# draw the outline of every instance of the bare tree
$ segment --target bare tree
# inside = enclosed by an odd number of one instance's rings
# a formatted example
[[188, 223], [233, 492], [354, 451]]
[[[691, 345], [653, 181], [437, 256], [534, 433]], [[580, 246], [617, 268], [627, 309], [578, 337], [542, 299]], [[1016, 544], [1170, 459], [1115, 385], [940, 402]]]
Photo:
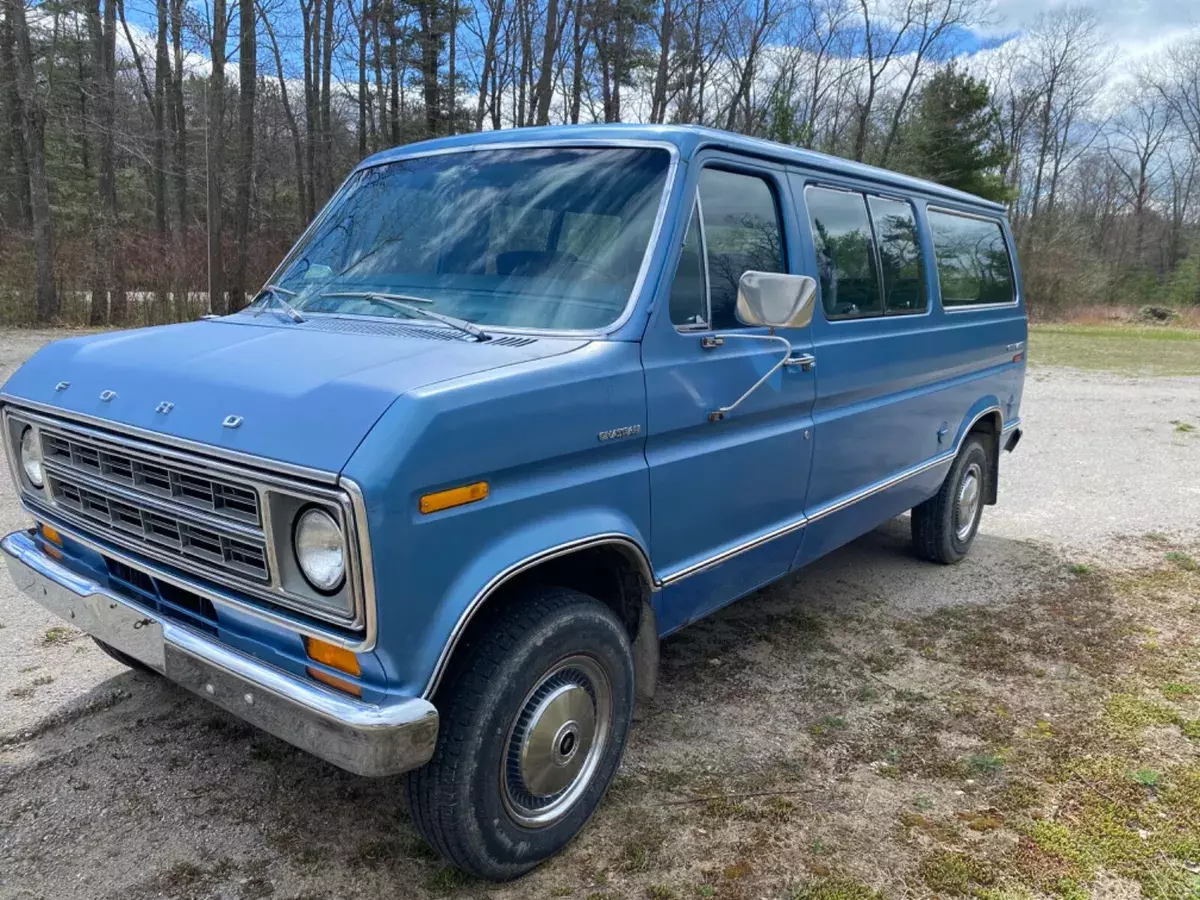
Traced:
[[35, 301], [38, 321], [49, 322], [58, 315], [59, 301], [54, 278], [54, 235], [45, 162], [45, 109], [36, 88], [29, 32], [23, 0], [5, 0], [7, 26], [12, 37], [13, 56], [12, 65], [16, 78], [16, 92], [21, 113], [22, 134], [27, 160], [32, 227], [37, 269]]

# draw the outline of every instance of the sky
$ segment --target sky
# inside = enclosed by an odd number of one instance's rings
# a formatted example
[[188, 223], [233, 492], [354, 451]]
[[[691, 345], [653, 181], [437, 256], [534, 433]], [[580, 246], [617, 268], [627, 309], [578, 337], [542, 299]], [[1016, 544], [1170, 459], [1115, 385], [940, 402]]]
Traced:
[[[1114, 76], [1118, 76], [1154, 58], [1163, 48], [1189, 31], [1200, 26], [1200, 0], [1086, 0], [1085, 4], [1095, 10], [1115, 54]], [[969, 55], [1001, 45], [1018, 36], [1039, 14], [1062, 6], [1079, 5], [1079, 0], [993, 0], [993, 12], [988, 23], [961, 34], [959, 54]], [[137, 41], [149, 60], [153, 59], [153, 4], [147, 0], [126, 0], [129, 23]], [[293, 54], [284, 33], [300, 30], [294, 15], [281, 15], [276, 28], [284, 42], [285, 66], [291, 78], [299, 75], [299, 59], [290, 59]], [[188, 58], [189, 68], [198, 72], [208, 69], [208, 59], [193, 51]], [[229, 76], [236, 78], [236, 43], [231, 40]], [[260, 48], [261, 64], [270, 68], [269, 48]], [[198, 12], [207, 6], [206, 0], [188, 0]], [[291, 10], [299, 4], [284, 2], [280, 7]], [[128, 56], [128, 51], [121, 47], [122, 55]], [[119, 43], [126, 43], [121, 33]]]
[[[1096, 11], [1121, 64], [1129, 65], [1146, 58], [1151, 58], [1165, 46], [1200, 24], [1200, 0], [1091, 0], [1086, 4]], [[1041, 13], [1057, 7], [1069, 5], [1069, 0], [994, 0], [994, 22], [987, 27], [976, 29], [977, 37], [983, 41], [1001, 40], [1018, 32]]]

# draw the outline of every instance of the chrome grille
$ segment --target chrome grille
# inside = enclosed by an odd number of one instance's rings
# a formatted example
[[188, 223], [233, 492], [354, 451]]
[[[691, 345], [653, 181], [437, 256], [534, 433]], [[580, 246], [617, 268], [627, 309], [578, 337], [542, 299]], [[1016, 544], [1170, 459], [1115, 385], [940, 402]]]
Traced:
[[159, 498], [167, 499], [235, 521], [257, 526], [261, 524], [258, 494], [253, 488], [236, 484], [156, 459], [133, 454], [121, 448], [43, 428], [41, 432], [43, 456], [49, 462]]
[[166, 509], [152, 507], [131, 494], [117, 494], [94, 482], [86, 483], [66, 473], [47, 470], [49, 491], [59, 507], [123, 535], [137, 539], [158, 548], [200, 561], [213, 570], [269, 583], [270, 574], [265, 543], [228, 534], [206, 524], [189, 520]]

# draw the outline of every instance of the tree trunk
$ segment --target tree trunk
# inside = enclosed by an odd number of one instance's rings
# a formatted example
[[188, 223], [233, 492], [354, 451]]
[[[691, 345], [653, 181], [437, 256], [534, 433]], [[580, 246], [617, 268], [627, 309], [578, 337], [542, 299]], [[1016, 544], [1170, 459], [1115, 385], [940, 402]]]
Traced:
[[22, 136], [28, 161], [30, 202], [37, 270], [35, 296], [37, 319], [41, 322], [49, 322], [59, 314], [59, 301], [54, 280], [54, 240], [49, 193], [45, 167], [45, 111], [37, 94], [30, 41], [23, 0], [5, 0], [14, 49], [13, 58], [17, 94], [22, 114]]
[[223, 233], [222, 204], [223, 146], [223, 130], [227, 25], [226, 14], [226, 0], [212, 0], [212, 39], [210, 44], [211, 74], [209, 79], [206, 144], [207, 174], [207, 211], [209, 294], [210, 310], [218, 316], [230, 311], [225, 297], [222, 240]]
[[295, 174], [297, 189], [298, 224], [301, 229], [309, 220], [308, 204], [305, 198], [306, 193], [304, 169], [304, 151], [296, 117], [290, 101], [279, 47], [272, 24], [264, 10], [260, 13], [270, 41], [275, 62], [285, 120], [292, 139], [295, 162]]
[[[333, 192], [332, 138], [331, 99], [331, 78], [334, 26], [335, 0], [325, 0], [325, 14], [322, 53], [323, 53], [320, 103], [321, 155], [321, 204], [328, 198]], [[318, 204], [314, 202], [314, 213]]]
[[480, 88], [478, 94], [475, 121], [475, 131], [482, 130], [489, 89], [496, 63], [496, 49], [500, 26], [503, 18], [505, 7], [504, 0], [499, 0], [492, 5], [487, 38], [483, 48], [482, 72], [480, 80]]
[[425, 112], [426, 136], [434, 136], [440, 134], [441, 129], [440, 116], [440, 93], [438, 79], [440, 58], [441, 36], [437, 0], [421, 0], [418, 8], [420, 28], [421, 74]]
[[[18, 76], [14, 48], [14, 26], [11, 15], [4, 6], [0, 7], [5, 14], [0, 23], [0, 105], [4, 112], [4, 135], [7, 140], [1, 149], [12, 161], [12, 184], [13, 208], [6, 214], [22, 228], [30, 229], [33, 225], [30, 197], [30, 172], [24, 136], [23, 112], [17, 80]], [[0, 209], [0, 218], [5, 214]]]
[[170, 28], [174, 71], [170, 86], [172, 111], [172, 124], [174, 133], [173, 166], [174, 185], [180, 242], [189, 225], [187, 125], [183, 88], [184, 83], [182, 38], [183, 28], [183, 7], [186, 0], [170, 0]]
[[558, 18], [558, 0], [548, 0], [547, 4], [545, 36], [537, 86], [537, 116], [536, 121], [538, 125], [549, 125], [549, 112], [553, 90], [553, 71], [554, 57], [558, 50], [557, 39], [559, 33]]
[[237, 256], [234, 275], [230, 293], [230, 310], [241, 309], [246, 303], [246, 280], [248, 261], [251, 196], [253, 191], [255, 112], [257, 77], [257, 41], [255, 8], [252, 0], [239, 0], [239, 95], [238, 116], [239, 136], [237, 148], [234, 238]]

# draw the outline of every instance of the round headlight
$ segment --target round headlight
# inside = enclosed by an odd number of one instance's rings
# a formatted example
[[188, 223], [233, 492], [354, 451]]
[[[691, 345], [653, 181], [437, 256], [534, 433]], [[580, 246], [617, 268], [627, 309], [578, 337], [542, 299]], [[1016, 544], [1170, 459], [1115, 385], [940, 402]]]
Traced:
[[26, 427], [21, 437], [20, 446], [20, 456], [22, 466], [27, 478], [36, 488], [41, 489], [44, 483], [43, 463], [41, 450], [32, 427]]
[[303, 512], [298, 519], [294, 531], [294, 550], [297, 561], [305, 577], [314, 588], [324, 593], [332, 593], [342, 584], [345, 571], [345, 557], [343, 536], [337, 522], [323, 509], [312, 507]]

